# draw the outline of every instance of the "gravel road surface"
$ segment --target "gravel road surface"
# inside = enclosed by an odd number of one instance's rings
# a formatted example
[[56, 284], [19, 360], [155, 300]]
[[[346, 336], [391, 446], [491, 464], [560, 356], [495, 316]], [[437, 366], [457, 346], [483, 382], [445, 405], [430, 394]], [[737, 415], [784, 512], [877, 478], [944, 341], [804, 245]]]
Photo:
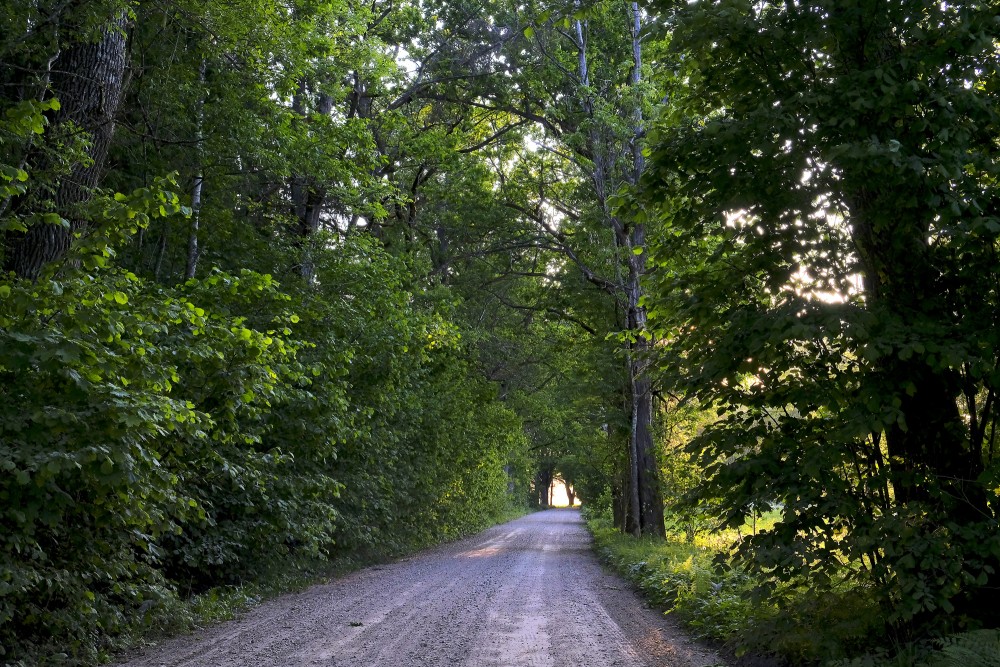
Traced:
[[699, 667], [722, 663], [717, 655], [686, 638], [675, 622], [643, 604], [622, 580], [604, 571], [590, 550], [590, 538], [577, 510], [548, 510], [498, 526], [463, 541], [452, 543], [386, 566], [365, 569], [325, 584], [267, 602], [238, 620], [166, 641], [123, 665], [130, 667], [299, 667], [431, 667]]

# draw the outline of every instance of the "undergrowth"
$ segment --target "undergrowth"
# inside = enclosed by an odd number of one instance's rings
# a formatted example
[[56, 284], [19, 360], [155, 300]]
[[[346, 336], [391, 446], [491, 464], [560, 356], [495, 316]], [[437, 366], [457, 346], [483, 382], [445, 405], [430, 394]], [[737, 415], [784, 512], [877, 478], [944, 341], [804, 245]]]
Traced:
[[590, 511], [586, 516], [599, 557], [636, 587], [647, 600], [680, 619], [695, 637], [718, 643], [735, 658], [736, 664], [763, 664], [838, 667], [1000, 667], [1000, 631], [982, 630], [947, 637], [909, 642], [895, 642], [878, 609], [861, 588], [851, 588], [820, 596], [802, 587], [779, 587], [764, 600], [754, 593], [760, 583], [723, 558], [737, 533], [696, 533], [692, 542], [681, 532], [668, 534], [666, 541], [653, 538], [636, 539], [616, 531], [608, 516]]
[[[332, 560], [317, 560], [278, 564], [261, 579], [236, 585], [214, 587], [202, 593], [183, 599], [174, 598], [159, 607], [134, 626], [131, 632], [121, 636], [103, 657], [104, 662], [110, 661], [114, 652], [119, 653], [154, 645], [166, 638], [191, 632], [205, 626], [234, 619], [266, 601], [288, 593], [299, 591], [314, 585], [321, 584], [359, 569], [392, 561], [438, 544], [461, 539], [488, 527], [484, 525], [450, 539], [434, 541], [424, 540], [396, 543], [393, 547], [372, 548], [364, 552], [349, 552], [340, 554]], [[534, 510], [521, 506], [510, 506], [489, 525], [499, 525], [523, 516]]]

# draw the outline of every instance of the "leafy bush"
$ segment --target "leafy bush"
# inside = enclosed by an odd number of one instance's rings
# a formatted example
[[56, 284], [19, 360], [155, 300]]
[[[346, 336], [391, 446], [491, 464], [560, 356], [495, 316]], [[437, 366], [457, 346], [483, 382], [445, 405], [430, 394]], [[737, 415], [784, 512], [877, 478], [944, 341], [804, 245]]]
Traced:
[[872, 601], [860, 591], [849, 589], [836, 594], [789, 587], [778, 588], [773, 596], [764, 600], [755, 595], [761, 582], [728, 562], [729, 552], [725, 545], [736, 538], [736, 534], [716, 535], [698, 533], [694, 541], [690, 541], [685, 531], [669, 535], [666, 541], [633, 539], [614, 530], [604, 516], [589, 516], [588, 520], [600, 557], [629, 580], [647, 599], [679, 617], [698, 637], [722, 643], [739, 656], [750, 653], [777, 656], [794, 664], [810, 664], [856, 654], [884, 637], [885, 625]]
[[[91, 229], [73, 247], [69, 261], [33, 283], [11, 277], [0, 280], [0, 542], [0, 657], [6, 662], [59, 660], [88, 665], [108, 653], [120, 638], [141, 627], [174, 628], [192, 615], [178, 601], [196, 592], [202, 611], [244, 604], [215, 587], [269, 579], [355, 552], [384, 553], [455, 537], [497, 521], [510, 508], [506, 464], [527, 449], [519, 420], [467, 366], [457, 329], [403, 288], [405, 270], [371, 239], [355, 235], [316, 255], [316, 283], [281, 285], [270, 275], [244, 269], [165, 287], [112, 265], [117, 248], [152, 219], [185, 212], [166, 180], [128, 195], [96, 196], [88, 206]], [[273, 248], [276, 263], [287, 249]]]
[[159, 542], [201, 511], [198, 502], [178, 492], [178, 476], [165, 465], [169, 445], [178, 440], [197, 441], [212, 420], [171, 389], [179, 379], [174, 359], [188, 348], [168, 349], [160, 343], [169, 332], [197, 330], [204, 318], [187, 301], [153, 299], [134, 275], [111, 271], [91, 280], [2, 284], [3, 306], [0, 316], [0, 451], [0, 499], [3, 505], [0, 551], [0, 644], [9, 652], [55, 646], [91, 659], [95, 648], [92, 632], [118, 633], [158, 601], [171, 596], [170, 587], [156, 567], [164, 554]]

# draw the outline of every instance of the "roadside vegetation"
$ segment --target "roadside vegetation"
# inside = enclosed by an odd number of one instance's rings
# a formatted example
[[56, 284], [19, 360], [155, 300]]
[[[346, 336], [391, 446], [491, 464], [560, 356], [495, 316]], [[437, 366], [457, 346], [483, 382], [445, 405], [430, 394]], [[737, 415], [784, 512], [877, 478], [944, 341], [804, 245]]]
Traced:
[[[743, 531], [698, 532], [692, 542], [683, 531], [669, 532], [665, 540], [646, 538], [637, 540], [614, 529], [609, 513], [588, 508], [585, 513], [599, 558], [631, 583], [652, 605], [677, 618], [698, 638], [721, 647], [733, 665], [823, 665], [827, 667], [895, 667], [1000, 666], [1000, 631], [979, 630], [938, 637], [930, 636], [914, 639], [900, 639], [887, 622], [870, 593], [859, 587], [818, 595], [805, 587], [779, 589], [763, 600], [759, 594], [760, 581], [740, 569], [730, 558], [730, 547], [748, 533]], [[768, 529], [774, 518], [762, 517], [758, 529]]]

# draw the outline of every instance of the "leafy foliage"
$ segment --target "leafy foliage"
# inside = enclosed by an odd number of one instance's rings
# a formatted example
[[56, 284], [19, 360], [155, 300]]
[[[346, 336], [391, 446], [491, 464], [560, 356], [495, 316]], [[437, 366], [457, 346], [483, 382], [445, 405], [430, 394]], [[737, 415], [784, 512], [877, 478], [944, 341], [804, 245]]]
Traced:
[[834, 592], [846, 586], [873, 587], [887, 617], [900, 628], [996, 622], [994, 605], [987, 601], [998, 561], [992, 427], [996, 341], [994, 290], [997, 196], [996, 121], [995, 11], [985, 3], [910, 3], [857, 1], [794, 6], [781, 3], [692, 3], [674, 8], [671, 49], [679, 77], [674, 107], [651, 139], [653, 147], [644, 202], [658, 223], [652, 252], [660, 270], [648, 305], [668, 348], [661, 361], [666, 384], [716, 410], [719, 418], [690, 443], [708, 477], [698, 494], [704, 500], [722, 499], [718, 517], [726, 527], [740, 526], [759, 509], [777, 508], [783, 517], [773, 528], [738, 544], [737, 555], [764, 578], [762, 593], [773, 594], [780, 582]]
[[[340, 1], [0, 2], [0, 174], [0, 259], [17, 273], [0, 276], [0, 652], [5, 662], [95, 662], [132, 629], [169, 626], [183, 604], [228, 613], [268, 586], [338, 559], [396, 552], [470, 532], [543, 495], [556, 474], [625, 528], [632, 488], [657, 533], [661, 479], [672, 515], [667, 557], [622, 556], [620, 564], [648, 593], [677, 609], [703, 634], [755, 647], [753, 636], [797, 660], [853, 655], [874, 638], [995, 625], [1000, 549], [996, 536], [1000, 460], [996, 455], [998, 264], [996, 11], [987, 2], [660, 2], [634, 14], [622, 3], [397, 2], [360, 5]], [[644, 482], [630, 483], [629, 442], [639, 444], [637, 399], [657, 395], [659, 464], [642, 438]], [[129, 74], [121, 80], [75, 54], [112, 41]], [[701, 534], [711, 524], [733, 539], [736, 563]], [[71, 83], [102, 78], [101, 105]], [[644, 169], [648, 176], [634, 192], [615, 192]]]
[[819, 592], [802, 587], [784, 588], [781, 593], [764, 602], [754, 600], [752, 593], [760, 582], [758, 577], [739, 567], [719, 565], [728, 553], [728, 541], [740, 535], [735, 529], [721, 534], [698, 530], [693, 541], [682, 532], [669, 533], [666, 541], [632, 540], [615, 533], [608, 518], [589, 509], [588, 523], [601, 558], [634, 585], [646, 599], [675, 615], [697, 636], [719, 642], [737, 656], [760, 656], [794, 664], [838, 664], [836, 660], [869, 647], [876, 636], [885, 631], [884, 622], [872, 600], [855, 591]]
[[[0, 653], [5, 663], [60, 661], [90, 665], [116, 646], [117, 638], [144, 626], [167, 627], [181, 596], [211, 599], [213, 587], [250, 581], [349, 554], [384, 553], [456, 537], [504, 517], [515, 503], [508, 473], [510, 463], [523, 460], [526, 443], [519, 417], [496, 400], [496, 391], [469, 367], [461, 338], [436, 301], [408, 291], [409, 269], [367, 234], [315, 239], [313, 281], [280, 283], [271, 274], [246, 268], [212, 269], [199, 278], [167, 285], [122, 266], [136, 240], [153, 227], [190, 216], [168, 177], [124, 195], [95, 191], [85, 205], [87, 224], [65, 257], [32, 282], [9, 275], [0, 280], [0, 557]], [[12, 166], [4, 196], [24, 198], [2, 218], [10, 234], [32, 224], [63, 224], [24, 216], [28, 201], [42, 201], [54, 175]], [[240, 235], [223, 258], [264, 268], [294, 265], [300, 246]], [[44, 112], [55, 103], [18, 105], [6, 118], [4, 140], [16, 146], [31, 134], [37, 147], [47, 140]], [[206, 216], [223, 231], [235, 221], [217, 213]], [[66, 152], [62, 160], [84, 159], [79, 153]]]

